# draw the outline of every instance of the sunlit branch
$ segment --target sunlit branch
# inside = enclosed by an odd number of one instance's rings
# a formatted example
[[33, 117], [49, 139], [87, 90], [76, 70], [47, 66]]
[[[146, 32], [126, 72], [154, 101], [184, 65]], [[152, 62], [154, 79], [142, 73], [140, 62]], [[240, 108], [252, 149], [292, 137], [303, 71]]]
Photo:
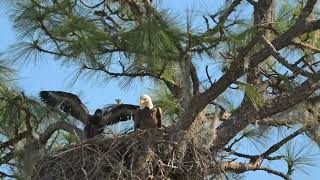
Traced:
[[274, 174], [283, 178], [284, 179], [289, 180], [291, 179], [290, 176], [289, 176], [282, 172], [278, 171], [275, 170], [268, 167], [266, 167], [259, 165], [248, 163], [229, 162], [223, 162], [221, 166], [225, 171], [229, 171], [237, 173], [242, 173], [248, 171], [255, 171], [259, 170], [266, 171], [266, 172]]
[[297, 47], [304, 49], [307, 49], [312, 51], [316, 53], [320, 53], [320, 48], [315, 47], [309, 44], [304, 43], [302, 42], [292, 41], [292, 44]]

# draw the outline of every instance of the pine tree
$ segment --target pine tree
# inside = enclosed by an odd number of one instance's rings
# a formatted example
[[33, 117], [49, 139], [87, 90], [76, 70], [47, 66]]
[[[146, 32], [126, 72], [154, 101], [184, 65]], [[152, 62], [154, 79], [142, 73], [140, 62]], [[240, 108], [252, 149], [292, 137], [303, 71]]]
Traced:
[[[298, 1], [252, 0], [240, 0], [226, 1], [221, 10], [196, 15], [191, 13], [182, 21], [158, 6], [158, 2], [147, 0], [104, 0], [98, 1], [76, 0], [19, 0], [7, 2], [13, 7], [11, 17], [20, 39], [8, 52], [15, 62], [27, 61], [41, 63], [42, 55], [52, 55], [63, 64], [77, 68], [76, 78], [95, 77], [107, 81], [115, 79], [121, 81], [124, 88], [135, 85], [134, 80], [151, 80], [155, 85], [151, 91], [157, 105], [164, 110], [165, 128], [153, 129], [140, 133], [128, 133], [89, 140], [82, 140], [83, 132], [80, 122], [56, 109], [47, 107], [36, 98], [26, 96], [15, 87], [13, 81], [14, 71], [4, 63], [0, 63], [0, 91], [1, 169], [8, 169], [0, 173], [2, 177], [41, 179], [51, 178], [84, 179], [216, 179], [241, 178], [243, 173], [250, 171], [264, 171], [286, 179], [291, 179], [295, 170], [310, 165], [315, 165], [317, 155], [294, 143], [297, 136], [301, 135], [310, 142], [320, 143], [319, 119], [320, 106], [319, 89], [320, 69], [319, 65], [320, 35], [319, 3], [315, 0]], [[287, 163], [287, 172], [283, 172], [267, 165], [267, 161], [281, 161]], [[244, 144], [251, 144], [261, 150], [246, 153], [238, 151]], [[250, 16], [242, 14], [242, 10], [252, 12]]]

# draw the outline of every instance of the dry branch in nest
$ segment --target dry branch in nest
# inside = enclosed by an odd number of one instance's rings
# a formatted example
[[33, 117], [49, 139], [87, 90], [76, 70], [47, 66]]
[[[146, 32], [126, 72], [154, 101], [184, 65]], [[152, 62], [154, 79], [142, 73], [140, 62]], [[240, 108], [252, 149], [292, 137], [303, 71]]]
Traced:
[[[185, 144], [184, 147], [177, 143], [170, 141], [166, 131], [162, 129], [152, 129], [144, 131], [132, 133], [114, 137], [99, 137], [92, 139], [56, 153], [42, 158], [37, 164], [33, 174], [33, 179], [125, 179], [175, 179], [179, 178], [196, 179], [203, 179], [209, 172], [218, 171], [209, 151], [191, 142], [181, 142]], [[178, 147], [186, 148], [182, 151]], [[184, 152], [183, 154], [178, 152]]]

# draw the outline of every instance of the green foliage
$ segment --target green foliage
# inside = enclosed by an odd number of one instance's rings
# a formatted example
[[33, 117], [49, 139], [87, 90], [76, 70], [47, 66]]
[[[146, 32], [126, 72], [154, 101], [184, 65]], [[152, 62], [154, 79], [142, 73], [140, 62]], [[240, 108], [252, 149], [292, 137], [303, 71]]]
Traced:
[[[254, 26], [250, 25], [250, 23], [248, 22], [244, 22], [240, 24], [235, 28], [232, 28], [234, 29], [227, 32], [227, 33], [230, 43], [229, 41], [229, 45], [231, 48], [231, 53], [235, 54], [239, 48], [243, 47], [249, 43], [255, 36], [257, 32], [257, 28]], [[252, 53], [254, 53], [253, 51]]]
[[291, 3], [287, 1], [282, 0], [278, 10], [277, 11], [275, 23], [275, 27], [279, 33], [283, 33], [284, 32], [293, 25], [301, 11], [302, 5], [301, 7], [301, 3]]
[[[29, 61], [33, 58], [37, 60], [41, 59], [44, 53], [52, 54], [64, 64], [76, 66], [79, 70], [75, 79], [84, 76], [88, 78], [97, 77], [101, 77], [101, 74], [91, 73], [96, 71], [124, 70], [128, 73], [136, 73], [147, 72], [157, 76], [161, 74], [164, 79], [171, 81], [175, 80], [176, 60], [179, 55], [178, 50], [185, 36], [176, 20], [170, 16], [167, 11], [154, 11], [152, 16], [138, 23], [116, 19], [118, 24], [116, 27], [107, 26], [103, 17], [89, 10], [81, 5], [72, 3], [74, 1], [38, 1], [26, 0], [16, 4], [12, 16], [15, 28], [21, 35], [21, 37], [28, 37], [30, 42], [24, 42], [16, 44], [12, 49], [15, 59]], [[127, 3], [120, 3], [111, 5], [128, 18], [132, 18], [132, 13], [130, 16], [130, 9]], [[123, 78], [123, 87], [129, 87], [133, 80], [130, 76], [129, 78]], [[116, 77], [111, 75], [103, 74], [109, 79]], [[25, 28], [23, 24], [29, 24]], [[122, 28], [116, 30], [120, 25]]]
[[28, 117], [27, 113], [31, 113], [30, 121], [35, 131], [38, 126], [43, 120], [47, 113], [46, 107], [40, 104], [37, 100], [27, 97], [22, 93], [20, 93], [12, 89], [7, 88], [0, 90], [0, 120], [1, 124], [0, 127], [2, 131], [6, 133], [6, 135], [11, 136], [18, 132], [25, 131], [27, 127], [26, 122], [28, 121]]
[[[285, 147], [285, 151], [283, 154], [285, 158], [283, 159], [286, 161], [288, 168], [288, 174], [290, 175], [292, 174], [294, 170], [298, 169], [303, 171], [303, 168], [305, 168], [305, 166], [316, 166], [319, 155], [319, 153], [313, 153], [311, 144], [305, 145], [298, 144], [293, 142], [288, 142]], [[304, 171], [306, 174], [308, 173]]]
[[293, 80], [289, 78], [285, 75], [278, 74], [280, 75], [276, 76], [279, 78], [280, 81], [281, 79], [281, 83], [279, 84], [279, 88], [284, 91], [288, 91], [287, 92], [294, 90], [293, 89], [299, 84]]
[[252, 103], [252, 104], [256, 110], [258, 110], [264, 106], [264, 99], [263, 94], [261, 94], [256, 86], [251, 84], [243, 83], [239, 82], [238, 84], [240, 89], [244, 91], [246, 94], [246, 95]]
[[[307, 129], [307, 133], [306, 133], [309, 138], [318, 145], [319, 149], [320, 147], [320, 134], [319, 125], [315, 125], [313, 126], [312, 126]], [[320, 119], [320, 115], [318, 112], [317, 118]]]
[[10, 85], [10, 83], [12, 80], [15, 73], [15, 71], [8, 66], [8, 65], [4, 60], [0, 60], [0, 90], [4, 89]]
[[162, 110], [165, 116], [167, 116], [166, 119], [169, 120], [169, 123], [174, 123], [177, 118], [183, 111], [182, 107], [180, 105], [179, 101], [175, 99], [175, 98], [172, 93], [168, 90], [168, 88], [161, 84], [158, 84], [151, 92], [153, 98], [156, 105], [156, 106], [161, 107]]
[[44, 54], [40, 51], [39, 50], [40, 45], [45, 43], [46, 42], [41, 42], [34, 40], [31, 41], [33, 42], [20, 42], [13, 44], [10, 48], [9, 53], [12, 54], [12, 61], [16, 63], [21, 65], [23, 63], [32, 64], [36, 64], [44, 61]]
[[147, 19], [141, 24], [135, 27], [131, 30], [122, 34], [120, 37], [126, 40], [128, 44], [129, 51], [137, 54], [141, 54], [148, 57], [149, 56], [157, 58], [157, 57], [161, 57], [165, 54], [170, 57], [170, 55], [177, 55], [179, 46], [182, 39], [183, 35], [180, 28], [177, 24], [174, 19], [169, 18], [168, 13], [164, 11], [159, 13], [158, 13], [156, 17], [151, 17]]
[[254, 125], [249, 125], [249, 126], [245, 128], [242, 132], [242, 136], [258, 149], [258, 144], [265, 146], [268, 139], [269, 139], [268, 135], [270, 132], [270, 128], [266, 127], [258, 127]]
[[69, 144], [77, 142], [78, 138], [73, 134], [67, 133], [69, 132], [65, 132], [61, 135], [63, 135], [63, 140], [64, 138], [67, 142]]
[[[240, 49], [248, 44], [264, 27], [254, 27], [252, 17], [230, 16], [215, 28], [211, 29], [212, 23], [218, 24], [219, 17], [225, 8], [212, 17], [206, 28], [199, 31], [193, 30], [191, 26], [191, 15], [187, 20], [186, 30], [183, 30], [178, 21], [171, 16], [168, 12], [150, 8], [151, 14], [148, 18], [146, 4], [136, 1], [142, 5], [140, 14], [137, 15], [127, 1], [110, 1], [98, 8], [86, 8], [81, 2], [72, 0], [24, 0], [16, 1], [11, 16], [14, 23], [14, 27], [24, 41], [13, 46], [15, 59], [29, 61], [34, 58], [38, 61], [44, 53], [53, 55], [64, 64], [75, 66], [79, 70], [76, 77], [99, 78], [107, 81], [113, 78], [123, 78], [121, 82], [124, 87], [128, 87], [132, 84], [135, 77], [149, 77], [153, 80], [161, 79], [174, 85], [186, 84], [191, 81], [188, 77], [181, 77], [190, 72], [183, 73], [182, 66], [185, 55], [191, 52], [199, 57], [205, 56], [221, 64], [222, 75], [233, 61], [242, 60], [236, 57], [241, 53]], [[78, 122], [65, 114], [53, 108], [46, 107], [36, 99], [28, 97], [9, 85], [13, 71], [0, 61], [0, 129], [5, 139], [9, 139], [26, 129], [27, 112], [32, 114], [31, 120], [33, 131], [42, 132], [47, 128], [50, 123], [59, 120], [68, 121], [79, 128]], [[215, 101], [231, 112], [238, 108], [237, 100], [242, 98], [238, 94], [244, 94], [256, 110], [262, 110], [265, 102], [264, 94], [254, 85], [241, 82], [235, 82], [243, 93], [237, 92], [237, 97], [228, 95], [225, 90]], [[173, 124], [183, 112], [181, 105], [181, 99], [176, 99], [165, 85], [158, 83], [151, 91], [155, 105], [161, 107], [169, 123]], [[288, 30], [296, 20], [301, 11], [301, 3], [290, 4], [289, 1], [282, 1], [277, 10], [275, 23], [270, 24], [275, 30], [269, 33], [282, 33]], [[242, 139], [255, 145], [266, 145], [271, 127], [250, 125], [237, 135], [236, 143]], [[288, 165], [288, 173], [291, 174], [294, 169], [312, 164], [313, 155], [308, 155], [304, 149], [298, 149], [294, 146], [286, 149], [285, 158]], [[269, 59], [265, 64], [268, 74], [275, 74], [281, 83], [278, 88], [280, 92], [288, 92], [296, 88], [298, 83], [284, 74], [277, 73], [279, 67]], [[54, 151], [61, 150], [65, 145], [76, 142], [77, 137], [71, 134], [58, 132], [56, 137], [50, 139], [51, 145], [49, 149]], [[318, 31], [299, 36], [300, 41], [320, 48]], [[250, 56], [263, 46], [258, 42], [251, 50], [246, 57]], [[202, 68], [198, 68], [200, 86], [210, 84], [202, 81], [205, 75], [199, 73]], [[206, 123], [201, 128], [202, 133], [209, 129]], [[305, 58], [310, 62], [315, 62], [315, 56]], [[202, 62], [197, 64], [192, 56], [192, 62], [196, 66], [205, 64]], [[213, 109], [207, 105], [207, 110], [209, 115]], [[310, 55], [309, 51], [304, 50], [301, 54]], [[201, 92], [208, 87], [201, 87]], [[312, 134], [316, 140], [317, 134]], [[181, 79], [186, 80], [180, 83]], [[188, 88], [186, 92], [191, 92]]]
[[[97, 24], [89, 17], [85, 15], [89, 15], [85, 10], [80, 8], [76, 9], [72, 1], [56, 1], [52, 2], [44, 1], [24, 1], [16, 3], [15, 12], [12, 16], [13, 21], [15, 22], [14, 26], [21, 35], [21, 37], [33, 37], [33, 42], [28, 44], [26, 43], [25, 53], [29, 52], [27, 47], [32, 48], [41, 52], [41, 48], [55, 47], [57, 51], [50, 51], [55, 52], [58, 58], [64, 57], [68, 59], [84, 58], [84, 59], [88, 58], [90, 60], [95, 59], [95, 53], [99, 50], [103, 49], [102, 44], [106, 43], [110, 40], [110, 36], [97, 27]], [[25, 52], [21, 50], [21, 55]], [[34, 42], [42, 42], [40, 44]], [[27, 23], [27, 26], [23, 25]]]

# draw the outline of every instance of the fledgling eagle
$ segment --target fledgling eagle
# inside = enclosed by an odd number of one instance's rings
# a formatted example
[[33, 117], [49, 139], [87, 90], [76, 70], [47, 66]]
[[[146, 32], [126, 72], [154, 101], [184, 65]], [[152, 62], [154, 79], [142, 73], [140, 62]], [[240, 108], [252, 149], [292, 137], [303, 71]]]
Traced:
[[152, 102], [151, 97], [147, 95], [144, 95], [140, 97], [140, 107], [137, 111], [135, 118], [134, 126], [135, 130], [140, 129], [159, 128], [161, 128], [162, 123], [161, 122], [162, 115], [162, 111], [160, 107], [154, 107], [153, 103]]
[[86, 107], [76, 95], [71, 93], [59, 91], [41, 91], [40, 96], [43, 102], [49, 106], [57, 108], [79, 120], [85, 124], [84, 130], [87, 138], [91, 138], [103, 132], [103, 128], [107, 125], [114, 124], [120, 121], [126, 121], [132, 119], [137, 110], [139, 106], [128, 104], [123, 104], [118, 102], [117, 104], [109, 105], [102, 109], [97, 109], [93, 115], [90, 115], [88, 110]]

